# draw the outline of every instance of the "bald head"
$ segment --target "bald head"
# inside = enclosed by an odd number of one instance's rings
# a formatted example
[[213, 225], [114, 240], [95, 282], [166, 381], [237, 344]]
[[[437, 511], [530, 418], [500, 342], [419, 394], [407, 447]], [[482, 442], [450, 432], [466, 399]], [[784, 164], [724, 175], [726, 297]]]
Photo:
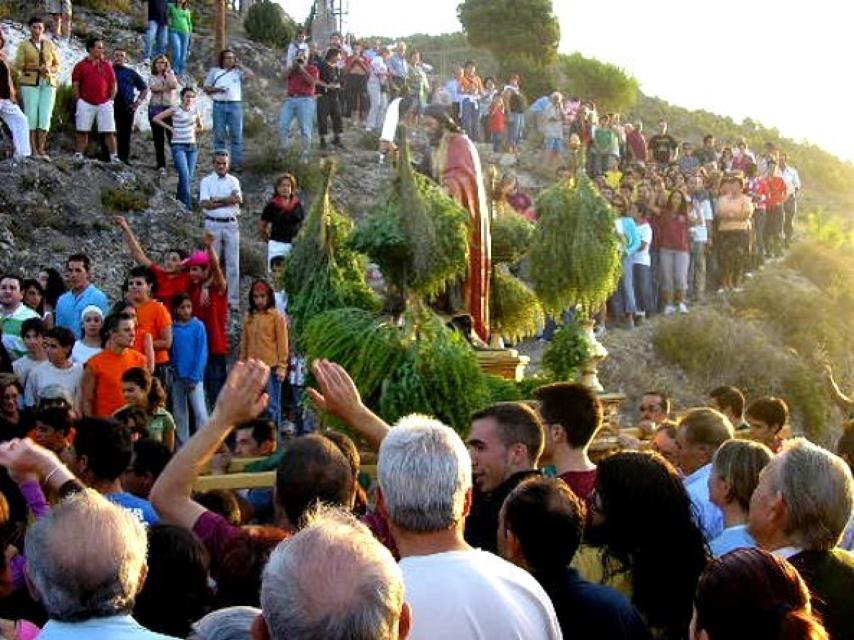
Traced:
[[398, 637], [399, 626], [406, 626], [409, 614], [404, 612], [402, 572], [388, 550], [375, 539], [368, 529], [346, 511], [326, 507], [307, 517], [307, 523], [297, 534], [281, 543], [273, 553], [264, 573], [261, 594], [262, 611], [272, 640], [306, 640], [313, 638], [340, 640], [347, 638], [374, 638], [378, 640], [391, 640]]
[[70, 622], [131, 613], [136, 595], [141, 586], [146, 566], [147, 541], [144, 527], [130, 512], [111, 503], [95, 491], [88, 489], [65, 500], [32, 526], [26, 538], [27, 573], [50, 619]]

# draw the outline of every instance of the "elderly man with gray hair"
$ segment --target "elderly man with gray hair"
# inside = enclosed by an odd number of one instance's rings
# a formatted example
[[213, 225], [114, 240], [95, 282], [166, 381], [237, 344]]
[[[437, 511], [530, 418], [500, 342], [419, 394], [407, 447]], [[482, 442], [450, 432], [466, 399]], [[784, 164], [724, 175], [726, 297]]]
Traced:
[[833, 640], [854, 639], [854, 607], [851, 603], [851, 596], [854, 591], [854, 555], [837, 547], [854, 507], [854, 483], [851, 472], [843, 459], [802, 438], [791, 441], [785, 450], [771, 461], [760, 474], [759, 482], [750, 502], [748, 526], [760, 547], [788, 560], [798, 571], [811, 591], [814, 609], [820, 614]]
[[167, 640], [172, 637], [148, 631], [137, 623], [131, 615], [136, 597], [142, 586], [147, 570], [146, 560], [147, 546], [146, 532], [141, 523], [129, 512], [111, 503], [95, 491], [87, 489], [63, 501], [32, 526], [26, 537], [27, 576], [34, 592], [50, 618], [38, 637], [44, 640]]
[[261, 593], [262, 615], [257, 618], [252, 630], [253, 640], [349, 640], [355, 638], [378, 640], [401, 640], [407, 637], [410, 625], [410, 610], [404, 599], [404, 586], [401, 571], [390, 552], [374, 538], [369, 530], [349, 513], [339, 508], [321, 507], [307, 518], [307, 524], [296, 534], [280, 544], [273, 553], [264, 572]]

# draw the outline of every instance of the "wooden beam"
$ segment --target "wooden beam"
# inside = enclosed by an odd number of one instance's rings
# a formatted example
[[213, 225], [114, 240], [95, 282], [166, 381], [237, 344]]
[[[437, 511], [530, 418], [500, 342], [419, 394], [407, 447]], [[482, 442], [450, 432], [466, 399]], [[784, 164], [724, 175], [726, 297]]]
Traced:
[[202, 492], [227, 489], [232, 490], [258, 488], [272, 488], [275, 484], [275, 470], [270, 472], [250, 473], [236, 473], [221, 475], [214, 475], [200, 476], [194, 484], [194, 490]]

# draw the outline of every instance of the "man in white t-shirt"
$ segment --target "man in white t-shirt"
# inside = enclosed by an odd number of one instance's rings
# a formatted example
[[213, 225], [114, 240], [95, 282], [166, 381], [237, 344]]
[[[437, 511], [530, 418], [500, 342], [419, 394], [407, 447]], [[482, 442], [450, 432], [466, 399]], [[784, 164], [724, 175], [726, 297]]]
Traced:
[[414, 640], [432, 640], [440, 638], [491, 640], [499, 638], [554, 639], [562, 637], [553, 606], [545, 592], [530, 575], [495, 555], [470, 547], [463, 538], [464, 523], [471, 504], [472, 486], [471, 458], [461, 438], [450, 428], [433, 419], [415, 415], [402, 419], [383, 439], [379, 452], [378, 475], [380, 490], [379, 500], [400, 553], [407, 600], [413, 609], [413, 624], [410, 637]]
[[220, 261], [224, 261], [228, 288], [229, 306], [235, 311], [239, 306], [239, 244], [240, 240], [239, 225], [240, 206], [242, 202], [242, 192], [239, 179], [229, 173], [229, 151], [217, 150], [214, 155], [214, 171], [200, 181], [200, 205], [205, 213], [204, 230], [214, 236], [213, 247]]

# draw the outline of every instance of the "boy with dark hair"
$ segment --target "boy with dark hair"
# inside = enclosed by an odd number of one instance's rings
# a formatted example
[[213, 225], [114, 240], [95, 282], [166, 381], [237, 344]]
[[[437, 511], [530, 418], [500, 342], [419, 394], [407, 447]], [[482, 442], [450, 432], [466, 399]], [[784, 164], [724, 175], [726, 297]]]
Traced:
[[584, 580], [577, 571], [569, 566], [581, 542], [586, 516], [585, 504], [560, 480], [542, 477], [526, 480], [513, 490], [504, 503], [500, 517], [498, 541], [502, 557], [530, 571], [549, 596], [554, 606], [562, 631], [566, 637], [595, 638], [602, 640], [647, 640], [652, 637], [639, 613], [624, 595], [609, 587]]
[[725, 415], [730, 421], [736, 430], [745, 430], [750, 428], [750, 425], [745, 422], [744, 417], [745, 400], [744, 396], [740, 390], [733, 386], [721, 386], [712, 390], [709, 394], [712, 401], [711, 406]]
[[123, 474], [121, 480], [124, 490], [140, 498], [147, 499], [152, 487], [162, 471], [171, 458], [172, 454], [168, 448], [161, 442], [149, 439], [140, 439], [133, 444], [133, 453], [130, 464]]
[[594, 488], [596, 480], [596, 467], [588, 457], [588, 447], [602, 424], [603, 416], [602, 406], [595, 394], [585, 386], [574, 383], [557, 383], [538, 388], [534, 393], [535, 399], [539, 401], [539, 412], [546, 427], [546, 456], [556, 468], [559, 477], [583, 500], [588, 500]]
[[62, 407], [53, 407], [38, 410], [36, 414], [32, 438], [38, 444], [48, 449], [63, 459], [67, 458], [69, 446], [69, 435], [72, 429], [72, 417], [69, 409]]
[[24, 321], [21, 326], [21, 336], [27, 350], [26, 354], [12, 363], [12, 368], [22, 387], [26, 388], [27, 380], [31, 371], [40, 364], [47, 360], [47, 356], [44, 347], [43, 339], [46, 328], [41, 318], [35, 317]]
[[113, 419], [84, 418], [76, 424], [75, 450], [76, 460], [72, 470], [80, 480], [112, 502], [128, 510], [146, 526], [158, 524], [159, 517], [150, 502], [125, 491], [122, 485], [121, 478], [130, 465], [133, 455], [133, 449], [130, 430]]
[[781, 450], [783, 438], [779, 435], [789, 419], [789, 410], [785, 401], [776, 397], [768, 396], [756, 399], [748, 407], [746, 413], [746, 420], [750, 427], [750, 437], [764, 444], [777, 454]]

